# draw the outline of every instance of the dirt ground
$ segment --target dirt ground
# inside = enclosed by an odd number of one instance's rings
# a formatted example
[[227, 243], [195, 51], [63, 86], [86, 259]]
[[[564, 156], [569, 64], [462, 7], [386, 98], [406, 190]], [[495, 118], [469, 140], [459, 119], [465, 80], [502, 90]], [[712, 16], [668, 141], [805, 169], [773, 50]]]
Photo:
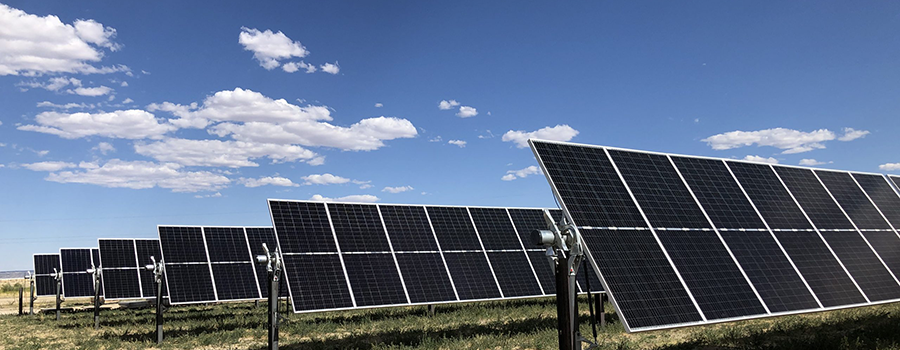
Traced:
[[[24, 279], [6, 279], [0, 281], [0, 290], [8, 290], [0, 292], [0, 315], [9, 315], [18, 313], [19, 303], [19, 294], [18, 289], [13, 287], [17, 284], [24, 286], [22, 299], [23, 305], [23, 312], [27, 313], [29, 309], [29, 301], [28, 299], [30, 294], [28, 281]], [[55, 308], [55, 296], [45, 296], [39, 297], [35, 300], [34, 307], [36, 313], [43, 308]], [[91, 304], [91, 298], [71, 298], [63, 302], [63, 307], [81, 307]], [[12, 286], [5, 288], [3, 286]]]

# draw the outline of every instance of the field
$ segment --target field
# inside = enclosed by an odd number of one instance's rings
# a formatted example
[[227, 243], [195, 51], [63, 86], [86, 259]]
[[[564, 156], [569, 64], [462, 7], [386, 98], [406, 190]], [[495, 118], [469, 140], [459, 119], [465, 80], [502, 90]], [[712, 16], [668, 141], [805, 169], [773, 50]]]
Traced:
[[[429, 316], [425, 307], [391, 308], [295, 315], [287, 314], [280, 331], [281, 349], [556, 349], [555, 306], [553, 298], [437, 306], [437, 315]], [[266, 303], [257, 307], [252, 303], [173, 307], [165, 313], [166, 342], [160, 348], [154, 343], [154, 310], [106, 310], [101, 315], [102, 329], [93, 330], [91, 312], [64, 313], [60, 322], [55, 321], [53, 314], [26, 316], [8, 315], [9, 310], [17, 311], [17, 292], [8, 292], [4, 287], [2, 309], [7, 313], [0, 317], [0, 349], [263, 349], [266, 345]], [[863, 308], [654, 332], [626, 334], [609, 305], [606, 311], [610, 325], [600, 330], [598, 338], [602, 349], [900, 349], [900, 305], [893, 304]], [[581, 332], [589, 338], [591, 333], [586, 300], [582, 300]], [[68, 300], [63, 306], [87, 305], [88, 299]], [[53, 298], [41, 298], [39, 305], [52, 307]]]

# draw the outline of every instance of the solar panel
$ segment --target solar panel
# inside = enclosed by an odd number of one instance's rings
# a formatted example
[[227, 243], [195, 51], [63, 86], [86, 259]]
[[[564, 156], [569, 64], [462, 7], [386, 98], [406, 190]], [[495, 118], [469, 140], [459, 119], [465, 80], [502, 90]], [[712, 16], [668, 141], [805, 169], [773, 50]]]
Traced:
[[[274, 231], [271, 227], [246, 227], [245, 230], [252, 257], [266, 254], [262, 247], [263, 242], [272, 251], [278, 246]], [[260, 290], [262, 299], [268, 298], [269, 289], [268, 286], [268, 273], [265, 265], [254, 264], [258, 283]], [[286, 280], [282, 277], [280, 281], [279, 291], [288, 291]]]
[[900, 263], [900, 239], [888, 222], [900, 206], [900, 199], [883, 178], [840, 172], [629, 150], [597, 146], [531, 140], [532, 148], [558, 200], [586, 243], [590, 262], [597, 268], [628, 331], [639, 331], [835, 308], [900, 300], [900, 286], [893, 271]]
[[[542, 209], [526, 209], [345, 203], [269, 200], [276, 236], [283, 253], [287, 281], [295, 312], [303, 312], [371, 307], [394, 306], [541, 296], [555, 293], [552, 271], [541, 247], [524, 247], [523, 239], [534, 229], [545, 228]], [[555, 209], [553, 214], [561, 216], [561, 211]]]
[[34, 254], [33, 257], [36, 296], [49, 296], [56, 295], [56, 288], [57, 282], [53, 275], [54, 273], [54, 268], [57, 271], [61, 271], [60, 255], [58, 253], [54, 254]]
[[175, 305], [213, 302], [258, 300], [269, 294], [261, 292], [267, 289], [265, 269], [259, 270], [255, 265], [255, 255], [263, 254], [262, 243], [267, 243], [274, 249], [272, 228], [252, 227], [230, 227], [171, 226], [159, 226], [160, 246], [166, 269], [165, 275], [171, 303]]
[[[99, 252], [99, 263], [96, 265], [102, 268], [101, 283], [104, 297], [108, 300], [147, 299], [156, 297], [156, 287], [152, 271], [145, 270], [144, 267], [152, 263], [151, 256], [159, 261], [162, 257], [159, 246], [159, 240], [142, 238], [136, 239], [124, 239], [102, 238], [98, 240]], [[167, 296], [167, 289], [163, 278], [163, 295]]]
[[60, 248], [60, 256], [63, 273], [63, 296], [68, 298], [81, 297], [94, 297], [94, 289], [93, 276], [86, 271], [92, 268], [93, 259], [92, 255], [91, 248]]
[[[93, 268], [99, 269], [101, 268], [100, 259], [100, 253], [99, 248], [91, 248], [92, 264]], [[100, 288], [100, 297], [104, 296], [103, 287], [102, 275], [101, 273]]]

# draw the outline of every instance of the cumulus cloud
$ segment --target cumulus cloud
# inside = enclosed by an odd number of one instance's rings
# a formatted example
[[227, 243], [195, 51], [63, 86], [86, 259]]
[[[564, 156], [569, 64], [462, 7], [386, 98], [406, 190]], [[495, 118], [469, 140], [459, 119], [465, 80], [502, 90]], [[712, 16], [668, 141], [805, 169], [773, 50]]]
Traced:
[[195, 140], [175, 138], [169, 138], [162, 141], [147, 144], [138, 142], [134, 145], [136, 153], [153, 158], [162, 162], [171, 162], [187, 166], [234, 167], [256, 167], [260, 165], [250, 160], [262, 158], [269, 158], [273, 163], [286, 162], [294, 162], [300, 160], [310, 161], [317, 158], [317, 154], [311, 151], [295, 145], [262, 144], [258, 143], [239, 141], [205, 140]]
[[337, 61], [336, 60], [334, 64], [330, 63], [326, 63], [320, 66], [321, 70], [324, 72], [332, 74], [337, 74], [340, 72], [340, 68]]
[[743, 158], [743, 160], [748, 161], [773, 164], [778, 164], [779, 162], [778, 160], [772, 157], [768, 157], [768, 158], [756, 155], [748, 155]]
[[799, 163], [799, 165], [806, 166], [814, 166], [821, 165], [829, 163], [830, 162], [819, 161], [815, 159], [801, 159]]
[[852, 128], [843, 128], [844, 135], [838, 138], [839, 141], [852, 141], [857, 139], [862, 138], [869, 134], [871, 132], [864, 130], [856, 130]]
[[398, 193], [414, 190], [413, 186], [408, 186], [390, 187], [389, 186], [382, 189], [382, 192], [387, 192], [395, 194]]
[[106, 155], [107, 153], [114, 152], [116, 151], [115, 147], [111, 144], [107, 142], [101, 142], [96, 146], [91, 149], [94, 150], [101, 152], [101, 154]]
[[527, 139], [532, 139], [530, 138], [554, 141], [569, 141], [576, 136], [579, 132], [568, 125], [563, 124], [552, 127], [545, 127], [532, 132], [527, 132], [520, 130], [516, 131], [510, 130], [502, 136], [502, 141], [515, 143], [518, 148], [524, 148], [528, 147]]
[[381, 103], [375, 103], [374, 107], [379, 108], [383, 107], [383, 104]]
[[240, 178], [237, 182], [242, 184], [246, 187], [252, 188], [269, 185], [275, 186], [290, 187], [297, 187], [300, 185], [293, 183], [290, 179], [279, 176], [268, 176], [270, 177], [250, 178]]
[[129, 72], [128, 68], [124, 65], [105, 67], [99, 67], [92, 65], [102, 60], [105, 49], [116, 52], [121, 46], [112, 41], [116, 34], [116, 29], [105, 26], [91, 19], [79, 19], [70, 24], [64, 23], [55, 15], [40, 16], [33, 15], [0, 3], [0, 23], [3, 23], [0, 33], [0, 71], [0, 75], [23, 75], [30, 76], [57, 73], [80, 73], [85, 74], [98, 73]]
[[157, 139], [161, 138], [165, 134], [178, 128], [158, 119], [152, 114], [146, 111], [133, 109], [134, 110], [119, 110], [107, 113], [74, 113], [44, 112], [39, 114], [34, 118], [38, 125], [28, 125], [18, 126], [19, 130], [45, 133], [57, 135], [64, 138], [71, 139], [89, 136], [100, 136], [113, 138], [136, 139], [142, 139], [146, 138]]
[[448, 144], [455, 145], [461, 148], [463, 148], [467, 145], [467, 141], [459, 140], [450, 140], [449, 139]]
[[501, 176], [501, 180], [506, 181], [511, 181], [520, 178], [525, 178], [529, 176], [529, 175], [542, 174], [541, 168], [532, 165], [532, 166], [517, 170], [511, 170], [507, 171], [507, 174], [502, 177]]
[[253, 56], [264, 69], [271, 70], [281, 65], [280, 60], [289, 59], [293, 57], [301, 58], [307, 56], [310, 52], [298, 41], [292, 40], [279, 30], [276, 34], [270, 30], [260, 31], [254, 28], [242, 27], [239, 36], [239, 43], [247, 50], [253, 52]]
[[305, 181], [303, 185], [322, 185], [339, 184], [343, 184], [351, 181], [350, 179], [334, 175], [329, 173], [323, 174], [312, 174], [301, 178]]
[[198, 198], [215, 198], [224, 196], [219, 192], [217, 192], [213, 194], [200, 195], [196, 195], [193, 197]]
[[373, 187], [374, 186], [370, 183], [373, 181], [352, 180], [353, 183], [359, 185], [360, 190], [361, 189], [365, 189]]
[[113, 158], [101, 166], [99, 165], [84, 170], [52, 172], [45, 180], [62, 183], [74, 183], [89, 184], [113, 188], [147, 189], [156, 187], [169, 189], [175, 192], [186, 192], [215, 191], [226, 187], [232, 181], [223, 175], [205, 171], [184, 171], [181, 165], [170, 163], [159, 164], [145, 161], [125, 161]]
[[458, 113], [456, 113], [456, 115], [462, 118], [466, 118], [473, 117], [478, 115], [476, 108], [469, 106], [460, 106], [459, 109]]
[[43, 101], [38, 103], [37, 102], [37, 107], [42, 108], [47, 108], [64, 109], [66, 110], [75, 108], [82, 109], [91, 109], [96, 108], [96, 104], [77, 103], [57, 104], [47, 101]]
[[[837, 137], [835, 133], [827, 129], [821, 129], [808, 132], [783, 128], [775, 128], [756, 131], [734, 131], [711, 136], [702, 140], [715, 150], [725, 150], [754, 145], [775, 147], [783, 150], [782, 154], [790, 154], [801, 153], [825, 148], [825, 142], [835, 140]], [[849, 128], [844, 128], [844, 135], [838, 139], [842, 141], [850, 141], [863, 137], [870, 132]]]
[[69, 77], [53, 77], [44, 82], [39, 82], [35, 80], [29, 81], [23, 81], [15, 85], [20, 87], [22, 91], [26, 91], [30, 88], [41, 88], [50, 91], [58, 91], [63, 88], [69, 86], [78, 87], [82, 86], [81, 80]]
[[334, 198], [325, 197], [319, 194], [315, 194], [309, 199], [316, 201], [329, 201], [352, 202], [356, 202], [369, 203], [376, 202], [380, 200], [377, 196], [371, 195], [351, 195], [342, 197]]
[[74, 168], [78, 166], [73, 163], [64, 162], [58, 161], [44, 161], [46, 162], [41, 162], [26, 164], [21, 164], [21, 166], [29, 170], [35, 171], [48, 172], [53, 172], [69, 168]]
[[130, 98], [126, 98], [126, 99], [122, 101], [122, 104], [129, 104], [135, 102]]
[[895, 171], [900, 170], [900, 163], [885, 163], [887, 164], [883, 164], [879, 165], [879, 169], [886, 171]]
[[439, 102], [438, 107], [441, 110], [449, 110], [455, 107], [460, 105], [460, 103], [455, 100], [443, 100]]
[[292, 73], [296, 72], [300, 69], [304, 69], [306, 74], [313, 73], [317, 71], [316, 65], [309, 64], [303, 61], [298, 62], [288, 62], [283, 65], [282, 68], [285, 72]]
[[102, 85], [98, 87], [80, 87], [73, 89], [67, 90], [67, 93], [72, 94], [83, 96], [94, 97], [106, 95], [110, 93], [115, 90], [108, 87]]
[[338, 126], [327, 122], [333, 120], [330, 109], [325, 106], [298, 106], [290, 103], [283, 99], [273, 99], [254, 91], [237, 88], [232, 91], [226, 89], [206, 98], [201, 106], [194, 104], [188, 106], [169, 103], [154, 104], [147, 107], [152, 110], [163, 110], [171, 112], [180, 118], [171, 121], [172, 124], [183, 127], [203, 128], [213, 124], [207, 131], [220, 137], [229, 136], [235, 140], [258, 143], [285, 144], [294, 144], [319, 147], [330, 147], [346, 150], [374, 150], [384, 146], [384, 141], [402, 138], [411, 138], [417, 136], [417, 130], [409, 120], [392, 117], [376, 117], [364, 119], [348, 127]]

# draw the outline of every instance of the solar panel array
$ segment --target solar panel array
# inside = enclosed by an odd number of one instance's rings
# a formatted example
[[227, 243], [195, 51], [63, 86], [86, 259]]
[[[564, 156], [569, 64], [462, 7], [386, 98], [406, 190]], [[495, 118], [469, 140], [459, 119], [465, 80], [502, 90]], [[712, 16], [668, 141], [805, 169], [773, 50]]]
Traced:
[[57, 271], [62, 271], [62, 267], [60, 263], [60, 254], [34, 254], [33, 257], [35, 287], [37, 296], [47, 296], [56, 295], [56, 288], [57, 282], [54, 276], [54, 269]]
[[189, 226], [159, 226], [158, 229], [166, 271], [166, 277], [171, 304], [185, 304], [248, 300], [258, 300], [267, 296], [265, 268], [254, 267], [255, 255], [262, 254], [261, 243], [265, 242], [274, 249], [275, 243], [273, 228], [257, 227], [211, 227]]
[[719, 159], [691, 157], [556, 142], [532, 141], [532, 147], [560, 203], [586, 242], [590, 254], [628, 331], [639, 331], [866, 305], [900, 300], [900, 237], [895, 229], [900, 225], [900, 197], [884, 175], [804, 168]]
[[62, 295], [68, 298], [77, 297], [94, 297], [94, 283], [93, 274], [87, 271], [100, 264], [95, 264], [93, 258], [93, 248], [60, 248], [60, 257], [63, 274]]
[[159, 240], [155, 239], [98, 239], [100, 264], [102, 271], [101, 277], [104, 296], [108, 300], [147, 299], [156, 297], [155, 284], [152, 271], [144, 270], [145, 266], [152, 263], [150, 256], [154, 257], [158, 260], [162, 257], [159, 246]]
[[[394, 306], [546, 296], [555, 294], [553, 272], [542, 247], [525, 247], [531, 230], [546, 228], [542, 209], [520, 209], [467, 207], [367, 204], [268, 200], [278, 242], [284, 259], [286, 280], [295, 312], [306, 312], [387, 306]], [[599, 279], [595, 279], [594, 290], [600, 291]]]

